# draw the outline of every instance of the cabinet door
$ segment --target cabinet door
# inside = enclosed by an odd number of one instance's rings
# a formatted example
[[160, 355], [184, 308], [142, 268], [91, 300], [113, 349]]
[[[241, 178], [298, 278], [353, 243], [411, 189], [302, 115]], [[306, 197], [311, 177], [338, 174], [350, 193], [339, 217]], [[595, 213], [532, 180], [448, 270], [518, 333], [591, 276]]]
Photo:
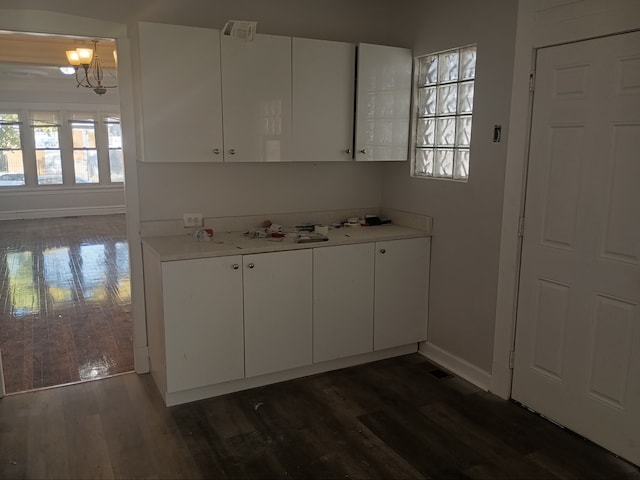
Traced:
[[140, 112], [142, 116], [143, 160], [149, 162], [221, 162], [223, 158], [219, 31], [210, 29], [147, 23], [139, 23]]
[[291, 37], [256, 35], [254, 41], [246, 42], [221, 35], [221, 46], [223, 94], [225, 161], [238, 162], [280, 161], [285, 159], [290, 146], [291, 126]]
[[378, 350], [426, 340], [427, 334], [427, 319], [430, 255], [430, 238], [418, 238], [412, 239], [376, 242], [375, 269], [374, 349]]
[[320, 248], [313, 249], [313, 284], [314, 288], [313, 305], [313, 362], [319, 362], [371, 352], [373, 348], [374, 262], [374, 243]]
[[293, 38], [292, 53], [292, 92], [293, 98], [292, 147], [290, 161], [352, 161], [355, 78], [355, 44], [298, 38]]
[[243, 378], [244, 374], [242, 281], [241, 256], [224, 257], [168, 262], [162, 262], [167, 378], [167, 391], [172, 392]]
[[393, 47], [365, 44], [360, 44], [358, 48], [358, 68], [355, 158], [362, 161], [381, 161], [385, 160], [398, 161], [408, 160], [408, 152], [412, 74], [412, 54], [410, 50]]
[[244, 279], [245, 343], [245, 354], [246, 376], [249, 377], [312, 364], [312, 249], [305, 249], [243, 256]]

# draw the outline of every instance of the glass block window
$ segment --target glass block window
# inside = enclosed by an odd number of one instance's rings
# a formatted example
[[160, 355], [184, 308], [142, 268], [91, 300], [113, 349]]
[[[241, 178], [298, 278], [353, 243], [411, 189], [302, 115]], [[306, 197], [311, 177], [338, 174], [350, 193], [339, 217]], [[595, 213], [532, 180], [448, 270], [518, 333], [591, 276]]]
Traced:
[[422, 56], [416, 59], [416, 90], [415, 147], [412, 166], [412, 176], [449, 179], [461, 181], [467, 181], [469, 174], [469, 168], [476, 58], [476, 46], [470, 46]]

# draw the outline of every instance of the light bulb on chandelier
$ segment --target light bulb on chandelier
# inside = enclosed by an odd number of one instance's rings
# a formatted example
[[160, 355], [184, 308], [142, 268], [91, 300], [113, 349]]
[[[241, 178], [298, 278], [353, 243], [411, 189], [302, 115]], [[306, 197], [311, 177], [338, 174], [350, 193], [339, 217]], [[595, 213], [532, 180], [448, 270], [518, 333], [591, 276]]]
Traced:
[[[96, 94], [101, 95], [105, 94], [108, 89], [117, 87], [117, 84], [104, 84], [104, 71], [97, 52], [98, 40], [92, 40], [93, 48], [77, 48], [74, 50], [66, 50], [67, 59], [75, 70], [75, 76], [78, 87], [91, 88]], [[114, 49], [114, 59], [117, 63], [116, 51]]]

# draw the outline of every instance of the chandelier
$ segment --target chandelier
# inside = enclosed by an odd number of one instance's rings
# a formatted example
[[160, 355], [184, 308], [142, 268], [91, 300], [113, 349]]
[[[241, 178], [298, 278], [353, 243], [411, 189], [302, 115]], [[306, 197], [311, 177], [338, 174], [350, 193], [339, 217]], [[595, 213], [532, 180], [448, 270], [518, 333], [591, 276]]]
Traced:
[[[91, 88], [98, 95], [102, 95], [106, 93], [107, 89], [118, 87], [115, 83], [111, 85], [104, 85], [104, 71], [97, 53], [98, 40], [92, 40], [93, 48], [77, 48], [74, 50], [67, 50], [66, 55], [67, 59], [74, 69], [77, 87]], [[114, 50], [114, 59], [117, 61], [116, 51]]]

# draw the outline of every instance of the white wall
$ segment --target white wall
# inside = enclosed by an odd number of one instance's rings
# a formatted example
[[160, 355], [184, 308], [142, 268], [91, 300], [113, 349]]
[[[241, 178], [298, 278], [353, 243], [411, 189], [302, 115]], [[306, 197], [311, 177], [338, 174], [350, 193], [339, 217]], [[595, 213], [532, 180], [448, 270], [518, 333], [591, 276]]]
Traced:
[[[491, 369], [493, 348], [498, 259], [500, 246], [501, 219], [509, 114], [517, 3], [510, 0], [479, 1], [469, 0], [452, 0], [444, 2], [414, 2], [410, 11], [405, 12], [407, 19], [418, 19], [420, 26], [412, 26], [415, 36], [413, 43], [414, 56], [477, 43], [477, 64], [471, 148], [470, 175], [468, 183], [431, 179], [409, 178], [410, 166], [406, 164], [392, 164], [384, 167], [382, 202], [383, 206], [432, 216], [434, 220], [434, 234], [432, 246], [428, 347], [445, 354], [451, 364], [465, 365], [476, 372], [478, 384], [486, 382]], [[502, 124], [502, 143], [491, 143], [494, 124]]]
[[322, 211], [331, 210], [376, 208], [381, 204], [380, 185], [380, 165], [346, 163], [310, 164], [305, 162], [285, 164], [219, 164], [213, 165], [191, 164], [177, 165], [155, 164], [139, 164], [140, 209], [142, 221], [181, 219], [184, 212], [200, 212], [205, 217], [217, 217]]

